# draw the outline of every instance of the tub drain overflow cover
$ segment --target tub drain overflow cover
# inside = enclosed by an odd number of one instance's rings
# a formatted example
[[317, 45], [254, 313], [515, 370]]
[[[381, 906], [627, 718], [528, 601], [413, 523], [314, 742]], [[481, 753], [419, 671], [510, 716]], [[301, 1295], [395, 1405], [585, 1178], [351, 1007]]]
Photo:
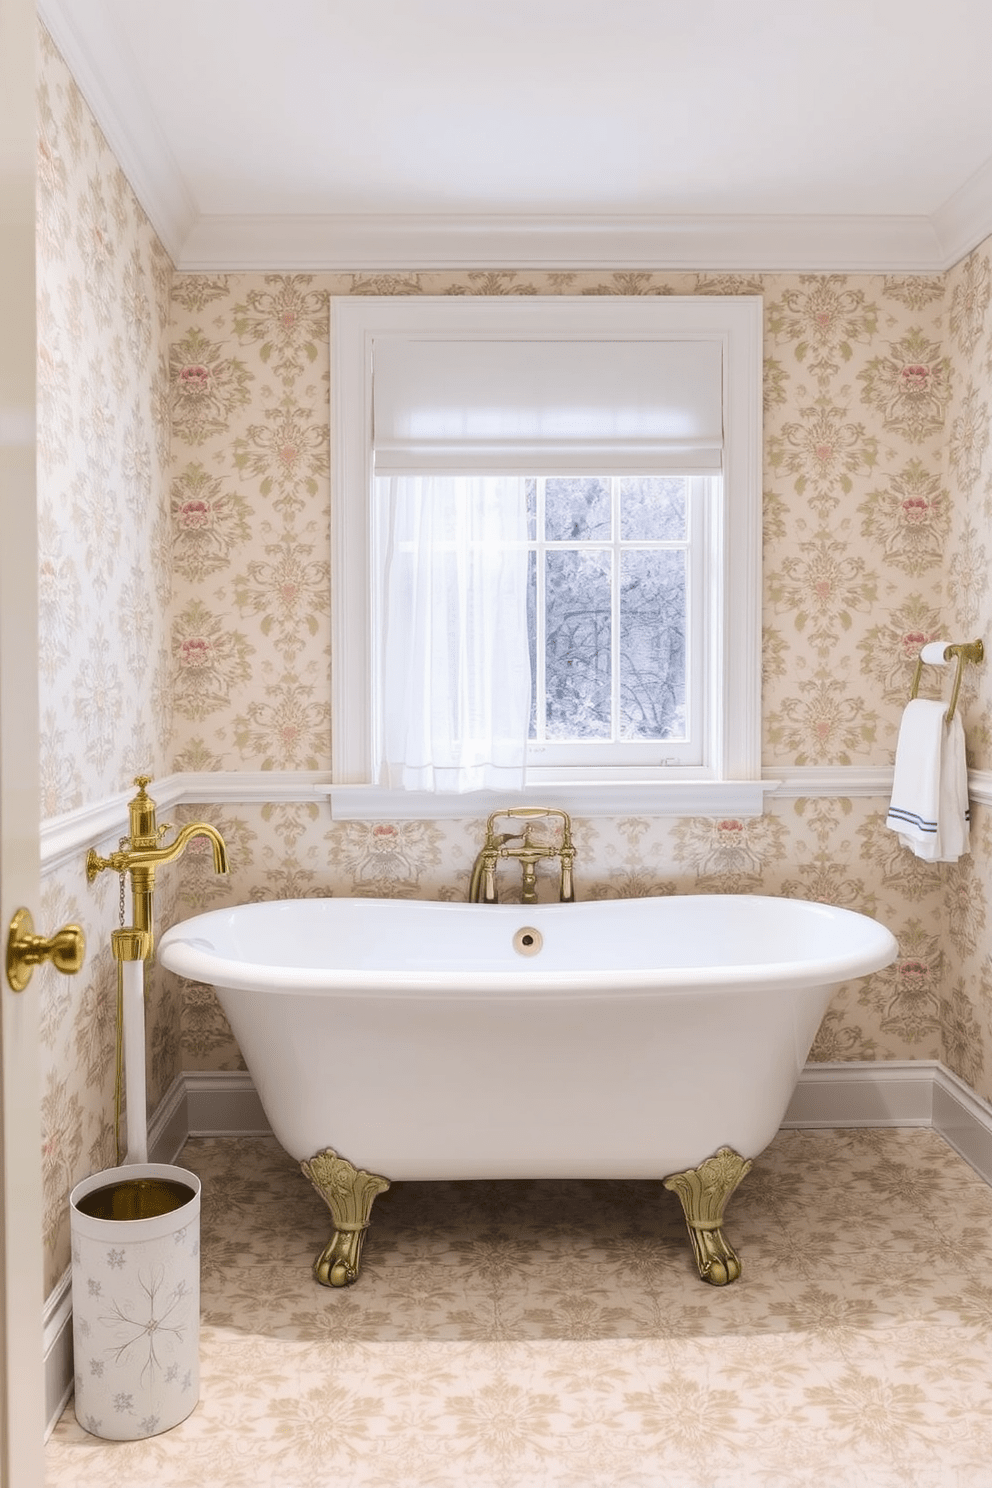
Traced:
[[518, 954], [525, 956], [532, 956], [539, 953], [543, 945], [543, 937], [540, 931], [530, 926], [524, 926], [517, 931], [513, 938], [513, 947]]

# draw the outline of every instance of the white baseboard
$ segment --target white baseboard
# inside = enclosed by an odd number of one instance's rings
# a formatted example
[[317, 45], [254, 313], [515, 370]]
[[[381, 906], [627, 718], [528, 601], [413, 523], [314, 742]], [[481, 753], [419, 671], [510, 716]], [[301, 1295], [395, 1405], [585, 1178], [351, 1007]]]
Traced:
[[194, 1072], [185, 1073], [187, 1121], [187, 1135], [192, 1136], [228, 1136], [265, 1134], [271, 1130], [248, 1071]]
[[[783, 1122], [783, 1128], [932, 1127], [992, 1187], [992, 1108], [938, 1061], [895, 1061], [882, 1063], [827, 1063], [806, 1065]], [[180, 1074], [158, 1107], [149, 1126], [149, 1157], [153, 1162], [174, 1163], [188, 1136], [250, 1136], [271, 1131], [248, 1072], [192, 1072]], [[71, 1306], [71, 1273], [68, 1269], [45, 1303], [43, 1318], [47, 1417], [50, 1434], [72, 1392]]]
[[933, 1089], [943, 1067], [937, 1061], [920, 1061], [808, 1063], [802, 1074], [782, 1124], [784, 1128], [820, 1128], [929, 1126], [933, 1124]]

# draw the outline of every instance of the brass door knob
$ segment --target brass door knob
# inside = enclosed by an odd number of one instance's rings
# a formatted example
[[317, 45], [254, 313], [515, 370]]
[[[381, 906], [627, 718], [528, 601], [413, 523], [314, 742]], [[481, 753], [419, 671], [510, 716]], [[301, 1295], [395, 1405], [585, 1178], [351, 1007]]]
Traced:
[[6, 971], [8, 983], [15, 992], [20, 992], [27, 986], [35, 966], [48, 959], [63, 974], [75, 974], [81, 969], [85, 954], [85, 939], [81, 926], [74, 924], [66, 925], [49, 939], [34, 934], [33, 920], [29, 910], [21, 908], [16, 912], [10, 924], [6, 955]]

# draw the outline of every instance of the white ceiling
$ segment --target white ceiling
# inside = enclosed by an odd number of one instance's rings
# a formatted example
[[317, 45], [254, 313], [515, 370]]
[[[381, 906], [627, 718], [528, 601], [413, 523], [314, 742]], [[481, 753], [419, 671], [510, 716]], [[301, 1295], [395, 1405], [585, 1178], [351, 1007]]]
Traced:
[[947, 267], [992, 229], [992, 3], [988, 0], [667, 0], [144, 0], [39, 0], [39, 9], [160, 235], [179, 267], [372, 269], [480, 266], [937, 269]]

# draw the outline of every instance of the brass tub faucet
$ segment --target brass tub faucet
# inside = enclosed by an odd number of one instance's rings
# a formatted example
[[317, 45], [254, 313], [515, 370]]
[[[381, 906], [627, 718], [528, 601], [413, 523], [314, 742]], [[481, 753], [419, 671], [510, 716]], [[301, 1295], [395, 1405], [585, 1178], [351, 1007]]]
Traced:
[[121, 840], [120, 850], [101, 858], [93, 848], [88, 853], [86, 863], [87, 880], [91, 883], [100, 872], [109, 869], [121, 875], [130, 873], [132, 888], [132, 927], [148, 934], [147, 960], [153, 951], [153, 904], [155, 873], [157, 867], [174, 861], [180, 857], [192, 839], [205, 836], [212, 842], [215, 873], [227, 873], [229, 869], [226, 845], [219, 831], [210, 823], [191, 823], [182, 827], [171, 842], [163, 844], [161, 840], [164, 833], [172, 830], [171, 824], [158, 825], [156, 821], [156, 803], [147, 794], [145, 789], [152, 777], [140, 776], [133, 781], [140, 789], [129, 804], [130, 834]]
[[[497, 903], [496, 866], [499, 859], [514, 858], [521, 863], [523, 878], [521, 903], [537, 904], [536, 864], [543, 859], [558, 858], [560, 863], [559, 898], [561, 902], [574, 902], [573, 866], [575, 854], [571, 836], [571, 820], [565, 812], [554, 808], [516, 807], [494, 812], [488, 817], [484, 844], [473, 865], [469, 894], [469, 903]], [[562, 821], [561, 840], [533, 841], [534, 820], [557, 816]], [[525, 819], [523, 831], [495, 833], [495, 822], [501, 818]], [[510, 847], [508, 843], [518, 841], [520, 846]]]

